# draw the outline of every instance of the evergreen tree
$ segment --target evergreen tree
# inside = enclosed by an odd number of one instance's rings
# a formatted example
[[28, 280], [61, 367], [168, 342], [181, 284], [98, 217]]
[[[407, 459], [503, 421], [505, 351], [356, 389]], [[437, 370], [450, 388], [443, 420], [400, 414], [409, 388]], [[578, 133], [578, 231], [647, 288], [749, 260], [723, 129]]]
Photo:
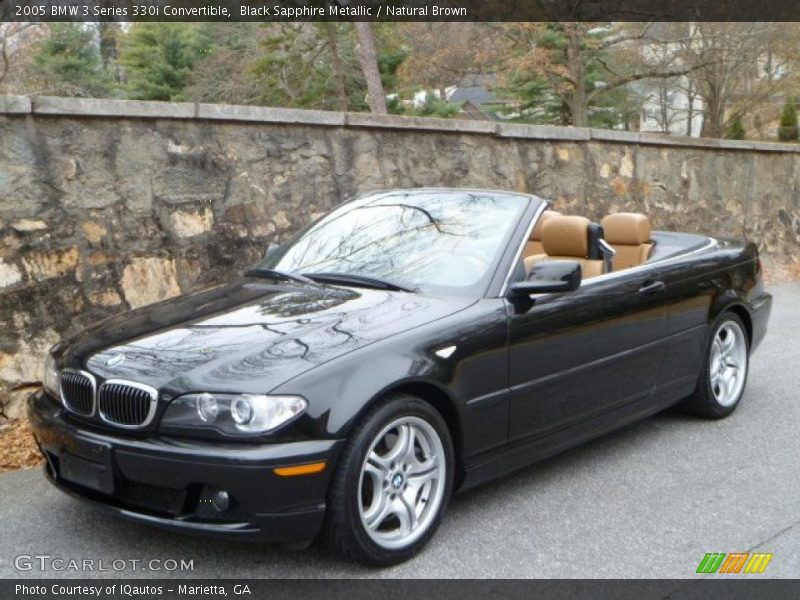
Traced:
[[[626, 25], [622, 23], [554, 22], [550, 23], [510, 23], [502, 25], [510, 44], [505, 62], [506, 74], [522, 82], [532, 78], [537, 84], [543, 81], [547, 84], [546, 99], [550, 102], [557, 100], [566, 114], [558, 123], [579, 126], [616, 126], [620, 124], [630, 125], [639, 109], [633, 105], [634, 97], [631, 92], [635, 82], [653, 79], [669, 79], [685, 74], [691, 66], [668, 63], [648, 64], [636, 41], [647, 38], [649, 25]], [[525, 88], [520, 87], [522, 103], [532, 103], [524, 94]]]
[[384, 30], [382, 26], [387, 25], [387, 23], [376, 24], [376, 34], [378, 46], [378, 58], [379, 68], [383, 85], [387, 93], [397, 91], [399, 87], [398, 74], [398, 70], [408, 56], [407, 49], [393, 45], [391, 40], [387, 40], [382, 34]]
[[780, 120], [780, 124], [778, 130], [778, 136], [781, 141], [798, 141], [798, 122], [795, 102], [793, 97], [787, 97]]
[[515, 99], [513, 106], [503, 112], [518, 114], [516, 121], [539, 124], [568, 125], [570, 121], [569, 107], [560, 95], [555, 92], [545, 78], [532, 71], [518, 70], [508, 74], [505, 85], [499, 89], [499, 93], [504, 96], [508, 96]]
[[102, 97], [107, 95], [112, 87], [111, 80], [103, 69], [99, 48], [95, 40], [94, 31], [86, 25], [73, 23], [52, 23], [50, 27], [49, 35], [40, 43], [33, 57], [33, 76], [40, 80], [40, 92], [53, 95]]
[[348, 23], [274, 23], [266, 26], [266, 34], [261, 44], [260, 55], [252, 70], [253, 75], [259, 79], [261, 91], [260, 103], [264, 105], [329, 110], [342, 110], [346, 106], [350, 111], [366, 110], [366, 85], [358, 63], [354, 31]]
[[725, 138], [729, 139], [740, 140], [745, 139], [745, 135], [746, 133], [742, 121], [741, 114], [737, 113], [734, 116], [727, 126], [725, 134]]
[[[261, 92], [258, 104], [329, 110], [368, 111], [366, 82], [360, 65], [355, 30], [353, 23], [314, 23], [271, 23], [263, 27], [257, 55], [253, 65], [247, 68], [250, 78], [257, 83]], [[388, 24], [374, 24], [373, 31], [380, 79], [386, 93], [396, 92], [398, 85], [397, 71], [407, 56], [407, 50], [400, 45]], [[405, 111], [398, 100], [386, 100], [394, 113]]]
[[134, 24], [123, 42], [119, 60], [125, 70], [126, 88], [131, 98], [142, 100], [156, 100], [173, 101], [183, 99], [183, 93], [189, 81], [192, 68], [196, 61], [211, 52], [211, 44], [207, 26], [203, 24], [179, 23], [151, 23], [146, 22]]

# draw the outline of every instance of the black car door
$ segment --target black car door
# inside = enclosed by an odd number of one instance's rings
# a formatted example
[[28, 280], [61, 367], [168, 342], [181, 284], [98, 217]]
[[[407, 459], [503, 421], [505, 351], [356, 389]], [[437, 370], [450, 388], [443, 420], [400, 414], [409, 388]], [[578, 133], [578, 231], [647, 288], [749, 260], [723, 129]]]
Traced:
[[532, 300], [510, 300], [508, 304], [509, 340], [509, 380], [511, 389], [509, 439], [513, 442], [534, 436], [544, 436], [597, 417], [604, 413], [629, 403], [648, 400], [652, 395], [663, 351], [667, 325], [665, 295], [658, 273], [654, 268], [640, 267], [587, 280], [574, 292], [538, 296]]

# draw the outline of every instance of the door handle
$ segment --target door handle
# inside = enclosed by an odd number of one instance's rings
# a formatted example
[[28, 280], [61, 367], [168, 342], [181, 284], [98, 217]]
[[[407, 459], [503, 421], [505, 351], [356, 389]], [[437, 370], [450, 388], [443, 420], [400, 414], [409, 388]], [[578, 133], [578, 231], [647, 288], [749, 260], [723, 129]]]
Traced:
[[664, 290], [665, 289], [665, 285], [663, 281], [647, 281], [639, 288], [638, 293], [644, 295], [653, 295]]

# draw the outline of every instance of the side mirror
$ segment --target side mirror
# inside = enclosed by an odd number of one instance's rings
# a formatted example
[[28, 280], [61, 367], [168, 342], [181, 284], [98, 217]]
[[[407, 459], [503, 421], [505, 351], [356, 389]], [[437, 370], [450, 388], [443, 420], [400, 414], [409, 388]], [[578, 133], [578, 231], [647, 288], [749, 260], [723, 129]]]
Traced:
[[510, 289], [517, 296], [528, 296], [532, 294], [547, 293], [562, 293], [576, 290], [580, 287], [582, 272], [580, 263], [576, 261], [566, 260], [541, 261], [533, 266], [526, 281], [513, 283]]
[[268, 259], [273, 257], [281, 250], [281, 246], [275, 243], [270, 243], [267, 248], [264, 259]]

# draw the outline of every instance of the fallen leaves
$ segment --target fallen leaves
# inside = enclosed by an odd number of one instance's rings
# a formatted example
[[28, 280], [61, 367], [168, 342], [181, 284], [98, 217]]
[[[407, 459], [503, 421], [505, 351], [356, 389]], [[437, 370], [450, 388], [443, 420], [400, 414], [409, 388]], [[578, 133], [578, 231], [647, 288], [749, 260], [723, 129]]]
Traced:
[[9, 421], [0, 431], [0, 473], [26, 468], [36, 467], [42, 464], [43, 460], [32, 434], [28, 421], [24, 418], [19, 420]]

